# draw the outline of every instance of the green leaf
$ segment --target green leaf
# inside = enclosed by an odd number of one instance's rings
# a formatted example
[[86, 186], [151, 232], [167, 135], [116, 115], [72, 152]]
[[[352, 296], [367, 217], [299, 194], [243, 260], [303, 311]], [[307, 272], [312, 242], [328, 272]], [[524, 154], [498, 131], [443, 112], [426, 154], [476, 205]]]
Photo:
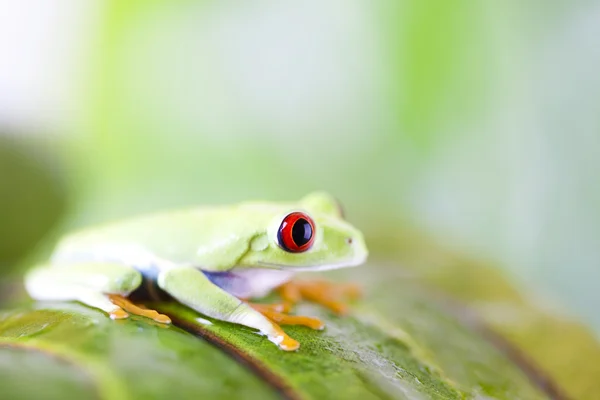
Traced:
[[100, 312], [75, 304], [45, 304], [26, 309], [14, 310], [0, 315], [0, 382], [3, 398], [16, 399], [33, 399], [98, 398], [103, 399], [164, 398], [192, 399], [200, 395], [210, 398], [233, 398], [263, 399], [276, 398], [275, 391], [211, 345], [175, 327], [163, 327], [140, 318], [133, 318], [127, 321], [113, 321]]
[[[176, 303], [159, 304], [157, 308], [171, 315], [176, 326], [164, 327], [142, 318], [134, 318], [124, 321], [112, 321], [102, 313], [74, 303], [38, 304], [0, 314], [0, 364], [11, 367], [9, 374], [0, 372], [0, 387], [8, 388], [9, 398], [38, 399], [40, 390], [51, 398], [60, 398], [70, 393], [86, 393], [88, 397], [111, 399], [148, 398], [231, 398], [268, 398], [280, 394], [287, 398], [434, 399], [490, 398], [505, 399], [541, 399], [547, 397], [503, 349], [496, 347], [487, 334], [459, 308], [421, 288], [397, 267], [369, 266], [329, 276], [336, 279], [361, 281], [366, 291], [365, 299], [355, 304], [349, 316], [337, 317], [315, 305], [305, 304], [298, 307], [297, 313], [317, 316], [326, 320], [327, 328], [321, 332], [302, 327], [286, 327], [286, 331], [301, 343], [300, 351], [290, 353], [283, 352], [249, 328], [208, 319]], [[28, 385], [33, 380], [41, 384]]]

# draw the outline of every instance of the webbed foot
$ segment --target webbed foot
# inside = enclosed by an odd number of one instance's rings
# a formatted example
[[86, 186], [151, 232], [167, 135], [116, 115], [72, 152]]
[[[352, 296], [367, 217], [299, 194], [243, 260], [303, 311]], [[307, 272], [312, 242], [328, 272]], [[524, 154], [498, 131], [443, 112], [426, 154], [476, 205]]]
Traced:
[[108, 297], [111, 302], [121, 308], [110, 313], [110, 317], [113, 319], [121, 319], [129, 317], [128, 313], [149, 318], [157, 322], [165, 324], [171, 324], [171, 319], [167, 316], [156, 311], [140, 307], [134, 304], [128, 299], [121, 295], [109, 294]]
[[348, 283], [341, 284], [320, 280], [315, 281], [294, 281], [286, 283], [278, 288], [278, 292], [286, 304], [294, 305], [302, 300], [307, 300], [321, 305], [340, 315], [347, 313], [348, 307], [345, 301], [360, 298], [361, 292], [359, 285]]

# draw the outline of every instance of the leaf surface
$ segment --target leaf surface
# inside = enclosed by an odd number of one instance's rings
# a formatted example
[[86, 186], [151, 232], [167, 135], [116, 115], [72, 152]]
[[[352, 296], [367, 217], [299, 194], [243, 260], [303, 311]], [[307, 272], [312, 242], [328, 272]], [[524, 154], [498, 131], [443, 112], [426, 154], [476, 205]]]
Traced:
[[[541, 399], [549, 397], [534, 385], [520, 366], [490, 340], [477, 324], [469, 323], [462, 310], [403, 275], [404, 271], [394, 266], [370, 265], [363, 268], [330, 274], [330, 279], [361, 281], [366, 291], [364, 299], [353, 305], [350, 316], [338, 317], [315, 305], [301, 304], [296, 313], [317, 316], [327, 321], [325, 331], [314, 331], [304, 327], [288, 326], [285, 330], [302, 344], [298, 352], [283, 352], [249, 328], [209, 319], [176, 303], [157, 304], [158, 308], [172, 316], [176, 326], [164, 327], [142, 318], [114, 322], [100, 312], [75, 303], [39, 304], [0, 313], [0, 365], [10, 365], [10, 373], [0, 373], [0, 386], [7, 389], [13, 398], [32, 399], [38, 397], [40, 389], [49, 398], [61, 398], [68, 393], [86, 393], [89, 398], [114, 399], [147, 398], [242, 398], [369, 399], [450, 399], [476, 398], [513, 399]], [[28, 385], [33, 379], [37, 385]]]

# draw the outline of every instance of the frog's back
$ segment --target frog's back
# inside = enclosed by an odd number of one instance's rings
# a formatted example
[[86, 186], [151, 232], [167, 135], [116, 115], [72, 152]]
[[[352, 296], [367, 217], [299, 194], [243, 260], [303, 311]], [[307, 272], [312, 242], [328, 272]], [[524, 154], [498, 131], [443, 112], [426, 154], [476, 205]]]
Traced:
[[257, 207], [251, 211], [247, 208], [252, 205], [203, 207], [187, 209], [145, 215], [94, 227], [75, 232], [63, 238], [59, 243], [52, 257], [52, 263], [57, 264], [76, 262], [118, 262], [132, 265], [166, 263], [180, 264], [190, 263], [198, 253], [205, 249], [231, 239], [235, 236], [241, 237], [253, 235], [257, 227], [265, 227], [273, 214], [273, 208]]

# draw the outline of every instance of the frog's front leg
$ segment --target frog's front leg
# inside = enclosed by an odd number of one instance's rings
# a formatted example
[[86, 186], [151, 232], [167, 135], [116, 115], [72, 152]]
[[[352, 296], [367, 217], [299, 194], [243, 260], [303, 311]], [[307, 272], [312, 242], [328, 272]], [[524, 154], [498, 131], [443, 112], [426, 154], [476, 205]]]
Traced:
[[148, 317], [162, 323], [171, 323], [169, 318], [152, 310], [147, 310], [136, 306], [125, 298], [139, 287], [142, 281], [141, 274], [136, 270], [128, 266], [115, 263], [81, 263], [65, 265], [55, 265], [39, 266], [28, 273], [25, 279], [25, 287], [32, 298], [42, 301], [78, 301], [91, 307], [97, 308], [109, 314], [112, 319], [128, 318], [129, 313]]
[[270, 341], [278, 345], [281, 349], [289, 351], [299, 349], [299, 343], [290, 337], [274, 322], [270, 320], [244, 302], [215, 285], [200, 271], [191, 267], [178, 267], [161, 272], [158, 277], [158, 283], [159, 287], [180, 302], [201, 313], [216, 319], [243, 325], [256, 329], [267, 336]]
[[279, 294], [286, 303], [293, 305], [303, 300], [307, 300], [324, 306], [337, 314], [345, 314], [348, 308], [344, 301], [359, 298], [361, 294], [360, 286], [353, 284], [341, 284], [320, 280], [314, 280], [312, 281], [291, 281], [282, 285], [277, 289]]

